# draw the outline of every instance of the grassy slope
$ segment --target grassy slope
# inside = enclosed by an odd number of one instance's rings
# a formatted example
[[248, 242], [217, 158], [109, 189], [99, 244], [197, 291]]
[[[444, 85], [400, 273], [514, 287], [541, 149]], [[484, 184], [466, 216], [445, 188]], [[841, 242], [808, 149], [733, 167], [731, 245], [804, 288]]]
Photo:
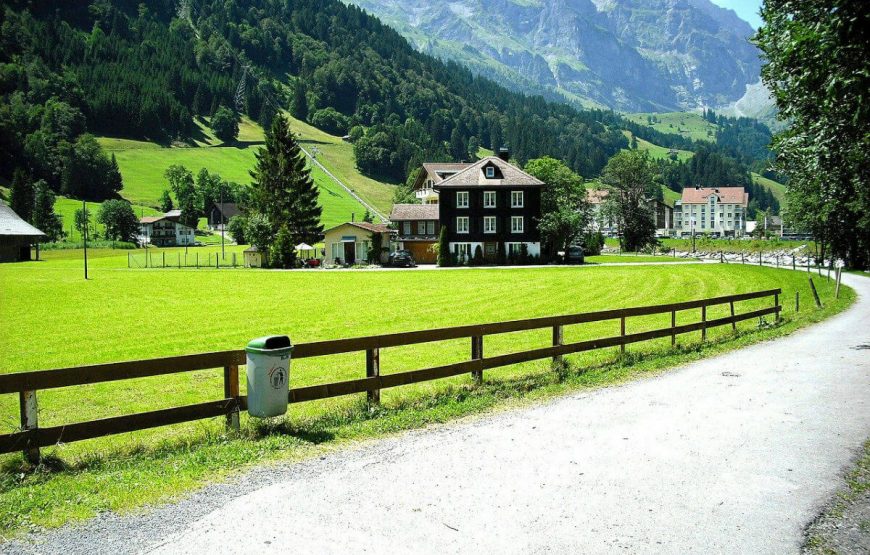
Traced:
[[[699, 265], [394, 272], [282, 272], [239, 270], [126, 270], [126, 254], [95, 250], [91, 259], [91, 281], [81, 280], [79, 251], [45, 252], [47, 261], [0, 265], [0, 328], [1, 372], [7, 372], [242, 347], [250, 338], [271, 333], [287, 333], [297, 342], [676, 301], [780, 286], [788, 300], [798, 291], [809, 299], [805, 274], [749, 266]], [[324, 437], [339, 440], [369, 436], [443, 420], [529, 394], [529, 387], [554, 394], [569, 388], [586, 387], [699, 356], [695, 350], [672, 352], [666, 339], [632, 347], [634, 355], [654, 353], [665, 356], [640, 365], [573, 375], [564, 385], [554, 383], [546, 360], [486, 372], [487, 387], [471, 390], [467, 376], [383, 391], [382, 419], [361, 408], [359, 398], [342, 398], [292, 406], [281, 433], [265, 434], [263, 427], [244, 418], [241, 438], [224, 438], [219, 419], [89, 441], [45, 450], [72, 465], [60, 473], [17, 474], [18, 455], [0, 456], [0, 530], [19, 529], [30, 524], [55, 525], [102, 510], [119, 510], [167, 498], [256, 461], [313, 455]], [[208, 400], [222, 393], [221, 373], [217, 370], [40, 392], [40, 423], [47, 425]], [[468, 354], [467, 340], [385, 350], [381, 370], [386, 373], [464, 360]], [[290, 372], [293, 386], [360, 377], [361, 353], [297, 361]], [[549, 330], [487, 338], [487, 354], [494, 355], [548, 344]], [[612, 321], [566, 328], [566, 342], [611, 335], [619, 328]], [[579, 369], [614, 362], [615, 348], [568, 357]], [[17, 399], [9, 395], [0, 397], [0, 425], [5, 433], [17, 425]], [[828, 312], [843, 308], [852, 296], [848, 290], [835, 304], [830, 283], [821, 278], [817, 283]], [[629, 333], [669, 324], [668, 315], [630, 321]], [[791, 327], [822, 315], [812, 309], [793, 314], [785, 303]], [[17, 347], [38, 337], [41, 349], [32, 352]], [[728, 329], [711, 331], [710, 340], [730, 338]], [[577, 295], [577, 283], [595, 295]], [[756, 340], [780, 329], [748, 335]], [[725, 315], [724, 309], [710, 311], [709, 318]], [[754, 321], [739, 326], [747, 332], [754, 329]], [[681, 345], [696, 342], [695, 336], [683, 338]], [[760, 305], [750, 301], [740, 311]]]
[[319, 152], [318, 159], [326, 168], [340, 179], [357, 194], [386, 214], [390, 214], [395, 184], [386, 184], [375, 180], [360, 173], [355, 164], [355, 157], [353, 153], [353, 146], [339, 137], [331, 135], [314, 127], [303, 121], [294, 118], [288, 114], [291, 129], [299, 135], [301, 141], [310, 152], [315, 147]]
[[[262, 146], [263, 130], [245, 117], [240, 125], [239, 146], [222, 146], [205, 125], [197, 121], [201, 132], [195, 139], [196, 147], [182, 147], [166, 148], [154, 143], [105, 137], [98, 139], [106, 150], [115, 154], [122, 172], [125, 187], [121, 194], [130, 201], [157, 208], [162, 191], [169, 187], [163, 175], [171, 164], [182, 164], [195, 173], [204, 167], [228, 180], [246, 184], [251, 182], [249, 172], [255, 164], [255, 153]], [[320, 201], [324, 209], [322, 220], [327, 228], [349, 220], [354, 212], [360, 218], [366, 209], [318, 168], [312, 168], [312, 175], [321, 192]], [[375, 183], [383, 189], [391, 191], [389, 186]], [[349, 153], [353, 161], [352, 148]], [[341, 155], [349, 155], [344, 150]], [[364, 192], [359, 195], [367, 198]]]
[[[664, 159], [669, 158], [670, 149], [660, 146], [645, 140], [638, 137], [637, 139], [638, 150], [644, 151], [648, 152], [651, 158], [656, 159]], [[677, 159], [680, 161], [685, 161], [690, 159], [694, 154], [693, 152], [684, 150], [677, 149]], [[631, 133], [628, 131], [623, 131], [623, 133], [627, 138], [631, 139]]]
[[651, 127], [660, 132], [679, 134], [690, 139], [714, 142], [717, 126], [708, 122], [698, 113], [684, 112], [649, 114], [643, 113], [623, 115], [629, 120], [642, 125], [648, 125], [648, 116], [654, 116], [658, 120]]
[[753, 172], [752, 177], [754, 182], [770, 190], [778, 201], [782, 204], [785, 200], [786, 186], [778, 182]]

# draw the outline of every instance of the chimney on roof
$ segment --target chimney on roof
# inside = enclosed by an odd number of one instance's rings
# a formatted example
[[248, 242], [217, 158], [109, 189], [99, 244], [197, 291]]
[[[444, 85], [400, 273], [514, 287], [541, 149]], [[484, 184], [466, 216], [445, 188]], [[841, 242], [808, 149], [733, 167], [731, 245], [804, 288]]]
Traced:
[[510, 152], [508, 148], [506, 147], [500, 147], [498, 150], [498, 157], [502, 160], [506, 162], [509, 162], [510, 158]]

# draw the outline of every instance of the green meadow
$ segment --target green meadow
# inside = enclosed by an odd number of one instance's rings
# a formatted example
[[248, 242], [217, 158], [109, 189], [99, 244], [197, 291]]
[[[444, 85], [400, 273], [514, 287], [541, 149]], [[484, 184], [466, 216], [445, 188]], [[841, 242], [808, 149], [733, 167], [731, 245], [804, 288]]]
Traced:
[[[778, 287], [783, 289], [784, 320], [780, 325], [759, 327], [756, 320], [742, 322], [736, 334], [727, 327], [711, 330], [704, 346], [696, 333], [682, 337], [674, 350], [667, 339], [632, 345], [624, 357], [615, 348], [568, 356], [569, 368], [557, 376], [545, 360], [486, 372], [483, 386], [474, 386], [468, 375], [383, 391], [382, 406], [369, 410], [362, 395], [292, 405], [286, 417], [263, 423], [243, 415], [241, 433], [226, 433], [220, 419], [183, 424], [43, 449], [48, 464], [32, 471], [18, 454], [0, 456], [0, 531], [5, 534], [42, 526], [55, 526], [107, 510], [123, 511], [172, 498], [256, 463], [309, 457], [352, 441], [449, 420], [458, 416], [634, 378], [680, 363], [789, 332], [846, 308], [854, 296], [847, 287], [835, 301], [831, 281], [816, 279], [825, 307], [819, 311], [806, 304], [799, 314], [792, 309], [795, 292], [811, 299], [805, 273], [749, 266], [706, 264], [560, 267], [508, 269], [282, 271], [231, 269], [127, 269], [127, 252], [105, 249], [90, 252], [90, 281], [82, 278], [81, 251], [45, 251], [42, 261], [0, 265], [0, 373], [14, 372], [240, 348], [252, 338], [268, 334], [288, 334], [294, 343], [663, 303]], [[221, 369], [39, 392], [40, 424], [46, 426], [212, 400], [223, 396]], [[469, 341], [459, 340], [382, 350], [382, 374], [466, 361]], [[364, 352], [294, 361], [290, 379], [293, 387], [363, 377]], [[485, 354], [494, 355], [548, 345], [550, 329], [486, 337]], [[565, 342], [618, 334], [618, 320], [566, 327]], [[0, 396], [0, 433], [12, 432], [18, 424], [18, 398], [12, 394]], [[628, 320], [628, 333], [668, 326], [669, 314]], [[739, 303], [738, 312], [771, 305], [769, 299]], [[678, 324], [699, 320], [698, 310], [678, 314]], [[154, 255], [179, 256], [185, 249], [155, 250]], [[710, 319], [728, 314], [725, 306], [708, 311]], [[191, 251], [217, 253], [220, 247], [205, 247]]]
[[709, 122], [703, 118], [701, 114], [692, 112], [672, 112], [670, 113], [638, 113], [625, 115], [626, 119], [641, 125], [649, 125], [648, 118], [652, 116], [657, 120], [650, 126], [657, 131], [665, 133], [679, 134], [692, 140], [715, 142], [715, 136], [718, 126]]

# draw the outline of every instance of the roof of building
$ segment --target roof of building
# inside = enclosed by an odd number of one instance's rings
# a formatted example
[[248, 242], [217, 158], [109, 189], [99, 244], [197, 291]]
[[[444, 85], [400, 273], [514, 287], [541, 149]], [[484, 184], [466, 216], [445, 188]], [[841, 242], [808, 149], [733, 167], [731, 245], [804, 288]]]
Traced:
[[[473, 164], [456, 174], [435, 185], [435, 189], [458, 187], [498, 187], [521, 186], [544, 186], [543, 182], [496, 156], [489, 156]], [[494, 166], [497, 170], [496, 178], [487, 178], [484, 171], [486, 166]]]
[[223, 217], [228, 219], [241, 214], [241, 210], [237, 203], [214, 203], [213, 210], [216, 209], [223, 215]]
[[688, 187], [683, 189], [681, 202], [684, 204], [703, 204], [707, 203], [711, 195], [716, 195], [720, 203], [731, 204], [740, 204], [744, 206], [748, 205], [749, 198], [748, 195], [743, 187], [730, 187], [702, 188]]
[[324, 233], [332, 231], [345, 225], [349, 225], [372, 232], [379, 233], [389, 233], [393, 231], [385, 224], [378, 224], [361, 221], [359, 222], [346, 222], [325, 230]]
[[448, 177], [465, 169], [473, 164], [463, 162], [461, 163], [424, 163], [423, 168], [431, 175], [435, 178], [435, 182], [437, 183]]
[[156, 222], [164, 219], [164, 216], [148, 216], [146, 217], [141, 217], [139, 220], [140, 224], [145, 224], [154, 223]]
[[435, 220], [439, 219], [439, 206], [436, 204], [396, 204], [393, 207], [390, 217], [390, 221], [426, 220]]
[[24, 238], [39, 239], [47, 237], [44, 233], [24, 220], [8, 206], [4, 202], [0, 201], [0, 236], [12, 236]]
[[597, 205], [603, 203], [609, 195], [609, 190], [605, 189], [587, 189], [586, 191], [587, 201], [591, 204]]
[[162, 215], [156, 216], [146, 216], [139, 219], [139, 224], [151, 224], [160, 221], [165, 220], [169, 220], [174, 222], [179, 225], [183, 225], [178, 220], [180, 219], [182, 212], [181, 210], [172, 210]]

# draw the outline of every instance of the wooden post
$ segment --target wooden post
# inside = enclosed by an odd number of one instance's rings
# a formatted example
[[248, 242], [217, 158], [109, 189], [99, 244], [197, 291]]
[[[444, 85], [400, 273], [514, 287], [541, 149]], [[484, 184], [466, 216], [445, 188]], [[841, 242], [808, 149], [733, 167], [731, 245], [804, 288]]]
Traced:
[[836, 269], [835, 278], [836, 283], [835, 290], [835, 298], [837, 299], [839, 298], [840, 284], [841, 282], [842, 268], [838, 268]]
[[781, 308], [779, 302], [779, 294], [775, 292], [774, 297], [774, 305], [776, 309], [775, 316], [775, 321], [777, 324], [780, 320], [780, 316]]
[[762, 264], [762, 253], [763, 252], [759, 251], [759, 256], [758, 265], [761, 266]]
[[[621, 336], [624, 340], [626, 333], [626, 319], [624, 315], [620, 320], [621, 324], [620, 325], [620, 332]], [[624, 355], [626, 348], [624, 341], [620, 346], [620, 350]]]
[[732, 330], [736, 332], [736, 321], [734, 320], [735, 314], [735, 310], [734, 301], [730, 301], [730, 313], [732, 320]]
[[178, 269], [182, 268], [181, 267], [181, 252], [177, 253], [177, 257]]
[[[379, 352], [379, 348], [366, 349], [366, 377], [375, 377], [380, 375]], [[380, 389], [377, 389], [368, 391], [368, 402], [371, 404], [380, 404]]]
[[702, 323], [702, 335], [701, 337], [702, 341], [706, 340], [706, 317], [707, 309], [706, 305], [702, 305], [701, 309], [702, 309], [701, 315]]
[[[20, 392], [20, 418], [22, 431], [34, 430], [38, 430], [38, 409], [36, 391], [28, 390]], [[35, 443], [35, 437], [33, 437], [34, 443], [28, 442], [23, 453], [26, 460], [33, 465], [38, 465], [40, 462], [40, 448]]]
[[130, 257], [130, 253], [128, 251], [128, 269], [130, 269], [131, 265]]
[[226, 415], [226, 426], [228, 430], [233, 430], [238, 431], [240, 427], [238, 399], [240, 395], [239, 388], [239, 373], [237, 365], [229, 365], [224, 367], [224, 397], [235, 401], [231, 406]]
[[671, 314], [671, 339], [672, 347], [676, 346], [676, 330], [675, 332], [676, 324], [676, 311], [672, 309]]
[[796, 258], [794, 254], [792, 255], [793, 269], [794, 270], [796, 270]]
[[745, 254], [742, 250], [741, 253], [741, 263], [745, 265]]
[[808, 254], [807, 259], [807, 273], [809, 273], [811, 272], [810, 267], [810, 258]]
[[799, 295], [799, 291], [795, 291], [795, 313], [799, 313], [800, 303]]
[[814, 297], [815, 305], [816, 303], [817, 308], [821, 308], [822, 306], [821, 302], [814, 284], [812, 279], [810, 276], [809, 281], [812, 293]]
[[216, 261], [216, 269], [219, 269], [220, 255], [219, 257], [218, 253], [215, 253]]
[[722, 251], [720, 251], [720, 263], [724, 263], [724, 252]]
[[[559, 346], [563, 344], [563, 326], [559, 325], [552, 328], [552, 346]], [[556, 370], [561, 368], [563, 364], [563, 355], [555, 355], [552, 359], [552, 368]]]
[[196, 267], [198, 270], [199, 266], [199, 254], [197, 251], [196, 256]]
[[[472, 360], [481, 359], [483, 358], [483, 336], [471, 336], [471, 356]], [[482, 370], [472, 371], [472, 377], [474, 384], [482, 384], [483, 374]]]
[[166, 266], [166, 256], [165, 250], [162, 254], [162, 265], [164, 269]]

